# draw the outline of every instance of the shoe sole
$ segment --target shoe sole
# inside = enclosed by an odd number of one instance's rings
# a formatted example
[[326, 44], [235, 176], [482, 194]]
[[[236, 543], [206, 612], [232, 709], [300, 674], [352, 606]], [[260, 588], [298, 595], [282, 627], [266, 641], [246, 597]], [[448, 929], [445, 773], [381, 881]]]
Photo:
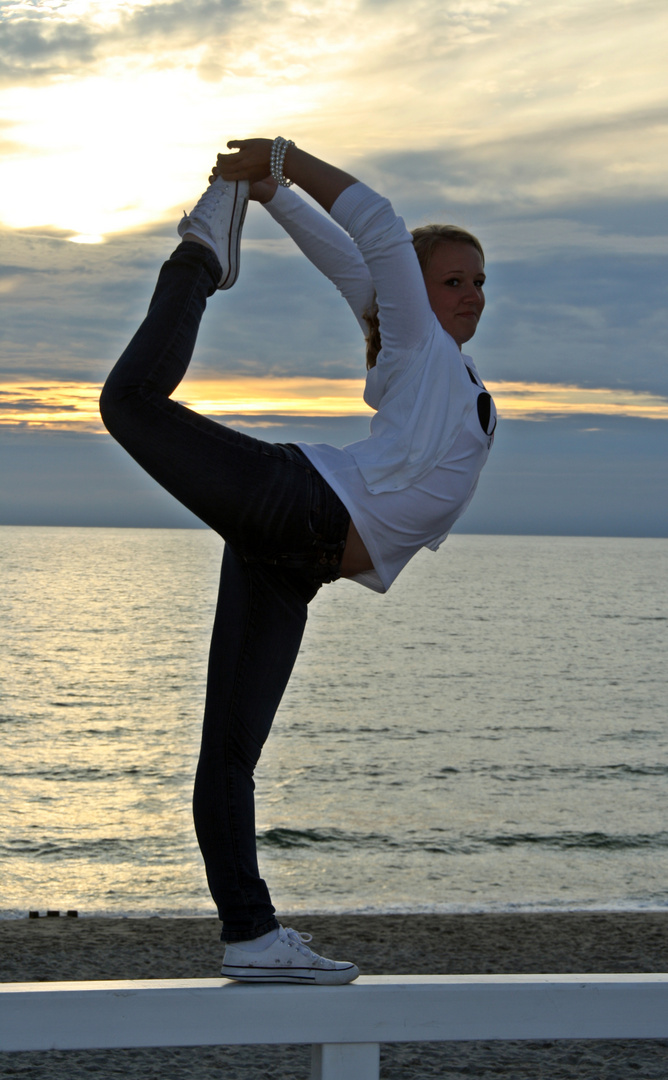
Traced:
[[330, 970], [320, 969], [297, 969], [253, 968], [228, 965], [223, 964], [221, 971], [223, 977], [237, 981], [259, 983], [273, 983], [319, 985], [344, 985], [351, 982], [359, 976], [359, 969], [354, 965], [341, 969]]
[[[239, 276], [241, 234], [248, 206], [248, 194], [241, 195], [239, 191], [240, 185], [238, 181], [235, 186], [235, 199], [228, 239], [228, 272], [218, 285], [218, 289], [226, 290], [233, 286]], [[249, 186], [244, 184], [245, 189]]]

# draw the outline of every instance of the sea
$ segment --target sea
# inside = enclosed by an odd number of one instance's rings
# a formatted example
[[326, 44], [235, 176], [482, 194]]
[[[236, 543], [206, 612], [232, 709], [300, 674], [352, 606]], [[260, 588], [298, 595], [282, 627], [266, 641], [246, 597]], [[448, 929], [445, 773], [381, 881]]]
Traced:
[[[324, 913], [664, 909], [668, 903], [668, 540], [455, 534], [438, 551], [415, 558], [385, 597], [344, 580], [324, 588], [312, 605], [302, 651], [256, 774], [257, 824], [260, 864], [279, 913]], [[191, 794], [204, 696], [208, 638], [213, 615], [223, 542], [206, 530], [1, 527], [0, 650], [0, 917], [20, 917], [32, 910], [77, 910], [80, 915], [214, 915], [191, 820]]]

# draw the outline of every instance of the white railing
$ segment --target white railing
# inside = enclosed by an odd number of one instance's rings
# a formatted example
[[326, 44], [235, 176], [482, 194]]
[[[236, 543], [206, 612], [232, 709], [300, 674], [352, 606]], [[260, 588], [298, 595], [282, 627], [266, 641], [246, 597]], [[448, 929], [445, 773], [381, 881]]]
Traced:
[[379, 1044], [386, 1042], [535, 1039], [668, 1039], [668, 974], [545, 975], [367, 976], [346, 987], [240, 985], [223, 979], [0, 984], [0, 1051], [256, 1044], [313, 1044], [311, 1080], [379, 1080]]

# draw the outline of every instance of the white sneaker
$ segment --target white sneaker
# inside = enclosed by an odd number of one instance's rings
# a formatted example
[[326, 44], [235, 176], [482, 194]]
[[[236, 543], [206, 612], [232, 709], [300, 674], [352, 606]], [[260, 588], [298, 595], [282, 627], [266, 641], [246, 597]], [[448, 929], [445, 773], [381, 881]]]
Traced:
[[218, 176], [200, 198], [189, 215], [185, 214], [176, 228], [180, 236], [190, 232], [214, 248], [222, 268], [222, 274], [218, 289], [230, 289], [236, 280], [239, 272], [240, 244], [241, 233], [249, 198], [249, 181], [227, 182]]
[[279, 927], [277, 940], [260, 952], [246, 950], [237, 947], [232, 943], [227, 943], [221, 973], [224, 977], [241, 981], [254, 982], [329, 985], [343, 985], [358, 978], [359, 970], [353, 963], [337, 962], [321, 957], [310, 949], [307, 944], [313, 937], [308, 934], [300, 934], [296, 930]]

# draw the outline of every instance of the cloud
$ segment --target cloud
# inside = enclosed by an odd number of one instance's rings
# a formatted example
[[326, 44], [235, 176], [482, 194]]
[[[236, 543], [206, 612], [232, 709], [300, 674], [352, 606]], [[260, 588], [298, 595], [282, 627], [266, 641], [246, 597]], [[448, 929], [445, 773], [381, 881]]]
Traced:
[[561, 252], [550, 258], [542, 254], [537, 258], [490, 265], [487, 285], [488, 306], [473, 344], [476, 361], [488, 377], [511, 380], [571, 383], [588, 387], [623, 388], [668, 395], [668, 372], [665, 361], [668, 326], [664, 287], [657, 258], [634, 256], [612, 257]]
[[[4, 52], [10, 88], [36, 79], [33, 89], [7, 90], [5, 114], [14, 124], [12, 142], [24, 150], [0, 167], [4, 219], [16, 227], [34, 224], [35, 207], [41, 204], [44, 222], [85, 234], [104, 235], [155, 220], [187, 196], [195, 176], [204, 174], [217, 143], [232, 135], [283, 132], [313, 150], [408, 198], [412, 184], [435, 202], [537, 215], [589, 196], [646, 199], [664, 194], [667, 173], [665, 51], [668, 11], [663, 3], [557, 0], [547, 8], [533, 0], [373, 3], [351, 0], [332, 6], [319, 1], [303, 6], [280, 0], [180, 0], [149, 4], [64, 4], [47, 8], [20, 2], [3, 6], [0, 61]], [[84, 182], [92, 162], [99, 169], [94, 190]], [[38, 181], [46, 172], [52, 182], [41, 190]], [[162, 184], [155, 185], [156, 161], [160, 162]]]
[[[11, 464], [2, 520], [86, 524], [194, 524], [102, 434], [96, 411], [97, 388], [145, 313], [159, 267], [175, 240], [174, 221], [198, 194], [213, 151], [227, 136], [283, 133], [388, 193], [409, 224], [452, 219], [480, 234], [488, 254], [488, 309], [471, 349], [506, 416], [541, 417], [541, 424], [505, 419], [464, 530], [654, 532], [665, 529], [665, 422], [620, 414], [666, 415], [668, 317], [659, 259], [665, 262], [668, 98], [665, 79], [668, 9], [662, 0], [347, 0], [298, 4], [282, 0], [181, 0], [149, 3], [115, 0], [8, 0], [0, 3], [0, 80], [4, 86], [0, 173], [5, 229], [0, 236], [0, 379], [5, 409], [0, 441]], [[271, 438], [344, 444], [365, 436], [367, 415], [314, 416], [313, 393], [340, 406], [364, 371], [363, 338], [343, 302], [259, 208], [252, 207], [245, 229], [242, 274], [232, 294], [210, 301], [183, 396], [240, 427]], [[71, 244], [80, 237], [105, 237], [105, 244]]]
[[95, 60], [98, 35], [85, 25], [61, 23], [46, 25], [39, 19], [23, 18], [3, 23], [3, 32], [0, 41], [0, 78], [13, 83], [26, 74], [33, 78], [49, 78], [61, 73], [68, 73], [89, 65]]
[[[128, 11], [126, 5], [109, 4], [101, 7], [90, 4], [82, 16], [71, 15], [66, 4], [57, 9], [46, 9], [18, 2], [3, 5], [0, 44], [0, 79], [12, 84], [32, 84], [65, 76], [82, 75], [101, 62], [138, 52], [145, 56], [153, 56], [165, 50], [176, 52], [199, 44], [208, 38], [223, 39], [241, 5], [240, 0], [187, 0], [139, 5]], [[165, 59], [151, 58], [151, 66], [160, 67]], [[176, 55], [172, 62], [179, 63]]]
[[[262, 377], [219, 378], [214, 381], [186, 378], [173, 397], [197, 412], [233, 426], [278, 427], [305, 420], [317, 424], [324, 418], [349, 419], [361, 416], [368, 423], [373, 413], [363, 401], [364, 380], [311, 377]], [[591, 417], [625, 416], [668, 421], [668, 399], [651, 394], [605, 388], [588, 388], [560, 384], [517, 383], [486, 381], [501, 418], [550, 421], [557, 417], [580, 415]], [[101, 385], [51, 380], [41, 384], [30, 382], [0, 384], [0, 425], [64, 431], [104, 432], [97, 408]]]
[[[668, 372], [665, 361], [668, 321], [663, 280], [655, 254], [642, 254], [646, 237], [653, 252], [652, 222], [665, 218], [665, 205], [656, 203], [649, 208], [612, 201], [572, 208], [563, 218], [534, 216], [523, 218], [481, 208], [450, 207], [450, 214], [435, 200], [433, 216], [458, 221], [477, 231], [488, 250], [487, 311], [470, 349], [484, 377], [492, 381], [533, 382], [635, 391], [668, 397]], [[102, 246], [74, 245], [43, 229], [28, 233], [8, 231], [0, 236], [4, 267], [0, 265], [1, 345], [0, 373], [7, 379], [52, 377], [99, 382], [134, 333], [147, 307], [160, 264], [177, 241], [173, 222], [111, 238]], [[249, 211], [244, 236], [241, 277], [232, 293], [213, 297], [204, 319], [192, 368], [195, 380], [244, 376], [356, 378], [364, 372], [363, 343], [357, 324], [331, 285], [308, 263], [263, 210], [254, 206]], [[421, 220], [401, 195], [394, 202], [411, 223]], [[418, 203], [424, 211], [428, 196], [421, 191]]]
[[[506, 420], [499, 425], [495, 444], [471, 507], [456, 528], [458, 532], [566, 535], [668, 536], [668, 504], [665, 499], [668, 470], [666, 455], [667, 422], [614, 417], [590, 419], [577, 416], [538, 425]], [[147, 476], [108, 436], [0, 428], [0, 452], [11, 465], [0, 474], [0, 524], [195, 527], [200, 523]], [[281, 441], [327, 442], [341, 445], [363, 437], [365, 421], [360, 418], [297, 419], [277, 429], [270, 417], [265, 428], [236, 425], [252, 434]]]
[[[346, 0], [298, 5], [282, 0], [199, 0], [144, 4], [117, 0], [6, 0], [0, 4], [0, 78], [4, 83], [0, 173], [5, 229], [0, 237], [0, 376], [5, 384], [24, 387], [14, 418], [27, 447], [35, 447], [30, 423], [43, 423], [43, 441], [30, 459], [37, 472], [44, 469], [55, 427], [100, 430], [93, 399], [96, 389], [143, 317], [160, 263], [175, 241], [174, 222], [197, 195], [214, 148], [231, 135], [281, 133], [342, 165], [389, 196], [410, 225], [430, 220], [457, 221], [480, 235], [488, 255], [488, 308], [470, 351], [509, 412], [531, 400], [545, 423], [513, 425], [505, 430], [533, 429], [523, 446], [545, 469], [567, 463], [560, 499], [577, 473], [571, 447], [587, 456], [590, 444], [555, 414], [575, 405], [595, 410], [589, 426], [618, 419], [614, 432], [594, 437], [614, 461], [623, 460], [628, 430], [614, 410], [639, 408], [649, 417], [668, 399], [668, 316], [658, 259], [665, 261], [668, 97], [664, 80], [668, 12], [664, 0], [442, 0]], [[358, 327], [332, 288], [303, 260], [265, 213], [253, 207], [245, 228], [241, 278], [232, 295], [212, 298], [198, 341], [190, 386], [209, 387], [200, 402], [210, 408], [235, 380], [356, 380], [363, 373], [363, 346]], [[237, 399], [225, 405], [235, 424], [284, 439], [296, 431], [308, 440], [347, 441], [363, 436], [364, 416], [244, 415]], [[519, 450], [506, 481], [494, 474], [516, 514], [524, 480]], [[657, 440], [663, 421], [637, 421], [636, 440]], [[105, 244], [72, 244], [71, 239], [104, 236]], [[71, 442], [61, 461], [70, 469], [76, 456]], [[73, 403], [62, 398], [67, 385], [80, 395]], [[513, 531], [499, 504], [495, 520]], [[536, 468], [531, 491], [541, 489]]]
[[544, 424], [530, 424], [509, 420], [500, 423], [493, 451], [483, 472], [473, 504], [458, 525], [458, 531], [528, 534], [667, 537], [668, 533], [668, 504], [664, 498], [668, 475], [668, 460], [665, 452], [668, 422], [618, 417], [597, 418], [593, 423], [584, 417], [574, 416]]

